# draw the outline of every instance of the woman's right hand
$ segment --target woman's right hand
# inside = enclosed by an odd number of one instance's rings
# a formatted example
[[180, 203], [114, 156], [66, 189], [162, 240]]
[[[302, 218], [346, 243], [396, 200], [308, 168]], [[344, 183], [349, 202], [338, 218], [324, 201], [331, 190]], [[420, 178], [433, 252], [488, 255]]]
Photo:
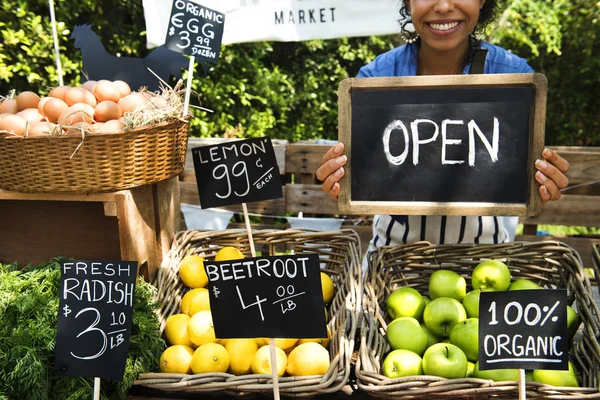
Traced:
[[343, 166], [347, 163], [347, 156], [342, 154], [344, 150], [344, 146], [342, 143], [338, 143], [327, 151], [327, 153], [323, 156], [321, 165], [316, 172], [316, 178], [322, 182], [322, 191], [329, 194], [332, 198], [337, 199], [341, 188], [339, 181], [344, 175], [345, 173]]

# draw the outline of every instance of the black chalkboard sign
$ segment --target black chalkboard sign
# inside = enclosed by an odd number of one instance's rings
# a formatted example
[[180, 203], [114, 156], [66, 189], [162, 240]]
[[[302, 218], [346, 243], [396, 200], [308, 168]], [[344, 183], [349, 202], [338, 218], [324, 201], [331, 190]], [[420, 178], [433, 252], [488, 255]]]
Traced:
[[304, 254], [300, 255], [257, 257], [231, 261], [215, 262], [204, 262], [209, 281], [210, 303], [216, 337], [221, 338], [247, 338], [260, 337], [283, 338], [323, 338], [327, 336], [324, 308], [321, 286], [319, 258], [317, 254]]
[[172, 50], [189, 55], [208, 62], [216, 63], [219, 59], [221, 43], [224, 30], [225, 14], [216, 11], [189, 0], [174, 0], [171, 11], [165, 42], [165, 47]]
[[198, 147], [192, 149], [192, 153], [200, 200], [201, 207], [205, 208], [278, 198], [282, 197], [282, 189], [281, 180], [273, 146], [270, 138], [255, 138], [244, 140], [238, 140], [226, 143]]
[[117, 380], [122, 380], [129, 347], [134, 296], [135, 282], [137, 274], [137, 262], [125, 261], [76, 261], [61, 261], [60, 295], [54, 373], [59, 376], [73, 376], [96, 377]]
[[479, 307], [479, 366], [480, 370], [503, 369], [529, 369], [568, 370], [567, 290], [545, 290], [522, 290], [481, 293]]
[[342, 183], [339, 206], [342, 213], [377, 213], [423, 215], [529, 215], [537, 212], [541, 203], [535, 181], [535, 160], [541, 156], [544, 134], [546, 80], [542, 74], [492, 75], [434, 76], [347, 79], [340, 84], [340, 140], [345, 143], [349, 160]]

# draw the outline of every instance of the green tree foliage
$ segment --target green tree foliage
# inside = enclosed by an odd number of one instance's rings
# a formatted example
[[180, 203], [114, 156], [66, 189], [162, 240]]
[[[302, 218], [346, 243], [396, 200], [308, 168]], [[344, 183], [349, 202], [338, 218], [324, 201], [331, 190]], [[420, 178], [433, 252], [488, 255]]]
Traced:
[[[316, 138], [336, 139], [337, 135], [337, 86], [343, 78], [355, 76], [359, 68], [380, 53], [400, 44], [399, 36], [386, 36], [284, 43], [280, 42], [247, 43], [223, 46], [219, 63], [208, 67], [206, 71], [196, 65], [194, 76], [192, 105], [201, 105], [215, 112], [195, 111], [196, 117], [192, 123], [192, 135], [197, 136], [236, 136], [253, 137], [265, 135], [292, 141]], [[487, 39], [526, 58], [535, 70], [545, 74], [549, 81], [546, 143], [553, 145], [600, 145], [600, 103], [596, 100], [600, 82], [600, 52], [598, 46], [600, 3], [583, 0], [504, 0], [503, 8]], [[0, 7], [0, 31], [4, 39], [0, 44], [0, 95], [6, 95], [11, 90], [33, 90], [43, 95], [57, 83], [57, 79], [48, 5], [45, 1], [5, 0]], [[55, 5], [63, 71], [66, 85], [80, 84], [78, 69], [82, 60], [68, 37], [75, 23], [91, 23], [110, 53], [141, 57], [146, 55], [142, 1], [88, 0], [77, 2], [57, 0]]]

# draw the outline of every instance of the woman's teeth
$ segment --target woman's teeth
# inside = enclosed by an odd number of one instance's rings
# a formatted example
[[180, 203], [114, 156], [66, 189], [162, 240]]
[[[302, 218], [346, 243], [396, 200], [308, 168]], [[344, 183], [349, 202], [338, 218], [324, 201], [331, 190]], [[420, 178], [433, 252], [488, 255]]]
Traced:
[[458, 22], [452, 22], [450, 23], [438, 24], [434, 23], [430, 23], [430, 25], [433, 29], [442, 31], [446, 31], [454, 28], [460, 23]]

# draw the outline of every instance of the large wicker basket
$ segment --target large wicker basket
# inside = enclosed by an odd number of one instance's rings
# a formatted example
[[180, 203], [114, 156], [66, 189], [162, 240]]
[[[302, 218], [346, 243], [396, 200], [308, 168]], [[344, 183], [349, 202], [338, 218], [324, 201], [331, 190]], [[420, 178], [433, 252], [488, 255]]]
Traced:
[[424, 241], [407, 246], [382, 248], [370, 255], [368, 269], [364, 284], [363, 306], [364, 312], [361, 327], [361, 340], [356, 372], [359, 388], [373, 396], [384, 398], [475, 398], [479, 399], [500, 398], [519, 399], [518, 382], [497, 382], [475, 378], [449, 379], [432, 376], [418, 376], [390, 379], [381, 374], [381, 363], [390, 349], [385, 337], [385, 328], [390, 319], [386, 312], [385, 298], [395, 289], [402, 286], [410, 286], [427, 295], [429, 276], [438, 269], [450, 269], [462, 274], [470, 285], [470, 272], [482, 259], [505, 259], [513, 277], [528, 278], [545, 287], [562, 288], [567, 290], [569, 303], [577, 309], [583, 322], [583, 330], [579, 332], [570, 349], [570, 357], [579, 373], [582, 388], [555, 387], [527, 381], [527, 398], [546, 399], [578, 399], [599, 398], [600, 364], [600, 327], [598, 307], [592, 297], [590, 282], [582, 267], [579, 255], [564, 243], [550, 241], [536, 243], [522, 242], [493, 245], [432, 245]]
[[[252, 233], [257, 254], [274, 255], [292, 249], [294, 254], [319, 253], [322, 269], [330, 274], [336, 289], [334, 298], [328, 308], [330, 319], [328, 324], [331, 334], [329, 349], [331, 364], [326, 374], [322, 375], [301, 377], [279, 377], [279, 390], [282, 396], [302, 397], [345, 390], [349, 379], [351, 363], [360, 312], [361, 276], [359, 248], [359, 238], [353, 230], [344, 230], [333, 232], [290, 229], [286, 230], [259, 230]], [[162, 304], [160, 314], [162, 331], [166, 320], [170, 315], [178, 313], [182, 296], [188, 290], [178, 278], [179, 265], [184, 256], [190, 253], [199, 254], [208, 259], [212, 259], [217, 251], [224, 246], [235, 246], [247, 256], [251, 255], [247, 230], [204, 231], [192, 230], [180, 232], [176, 235], [172, 248], [163, 261], [157, 277], [158, 299]], [[252, 394], [273, 396], [273, 382], [271, 376], [254, 374], [239, 376], [226, 373], [215, 373], [191, 375], [154, 373], [140, 375], [134, 384], [169, 392], [192, 393], [220, 393], [240, 397]]]
[[22, 192], [60, 192], [83, 193], [116, 191], [153, 183], [170, 178], [182, 172], [185, 163], [189, 126], [189, 121], [177, 120], [177, 121], [123, 132], [90, 134], [83, 137], [79, 135], [67, 135], [39, 137], [5, 137], [0, 134], [0, 189]]

